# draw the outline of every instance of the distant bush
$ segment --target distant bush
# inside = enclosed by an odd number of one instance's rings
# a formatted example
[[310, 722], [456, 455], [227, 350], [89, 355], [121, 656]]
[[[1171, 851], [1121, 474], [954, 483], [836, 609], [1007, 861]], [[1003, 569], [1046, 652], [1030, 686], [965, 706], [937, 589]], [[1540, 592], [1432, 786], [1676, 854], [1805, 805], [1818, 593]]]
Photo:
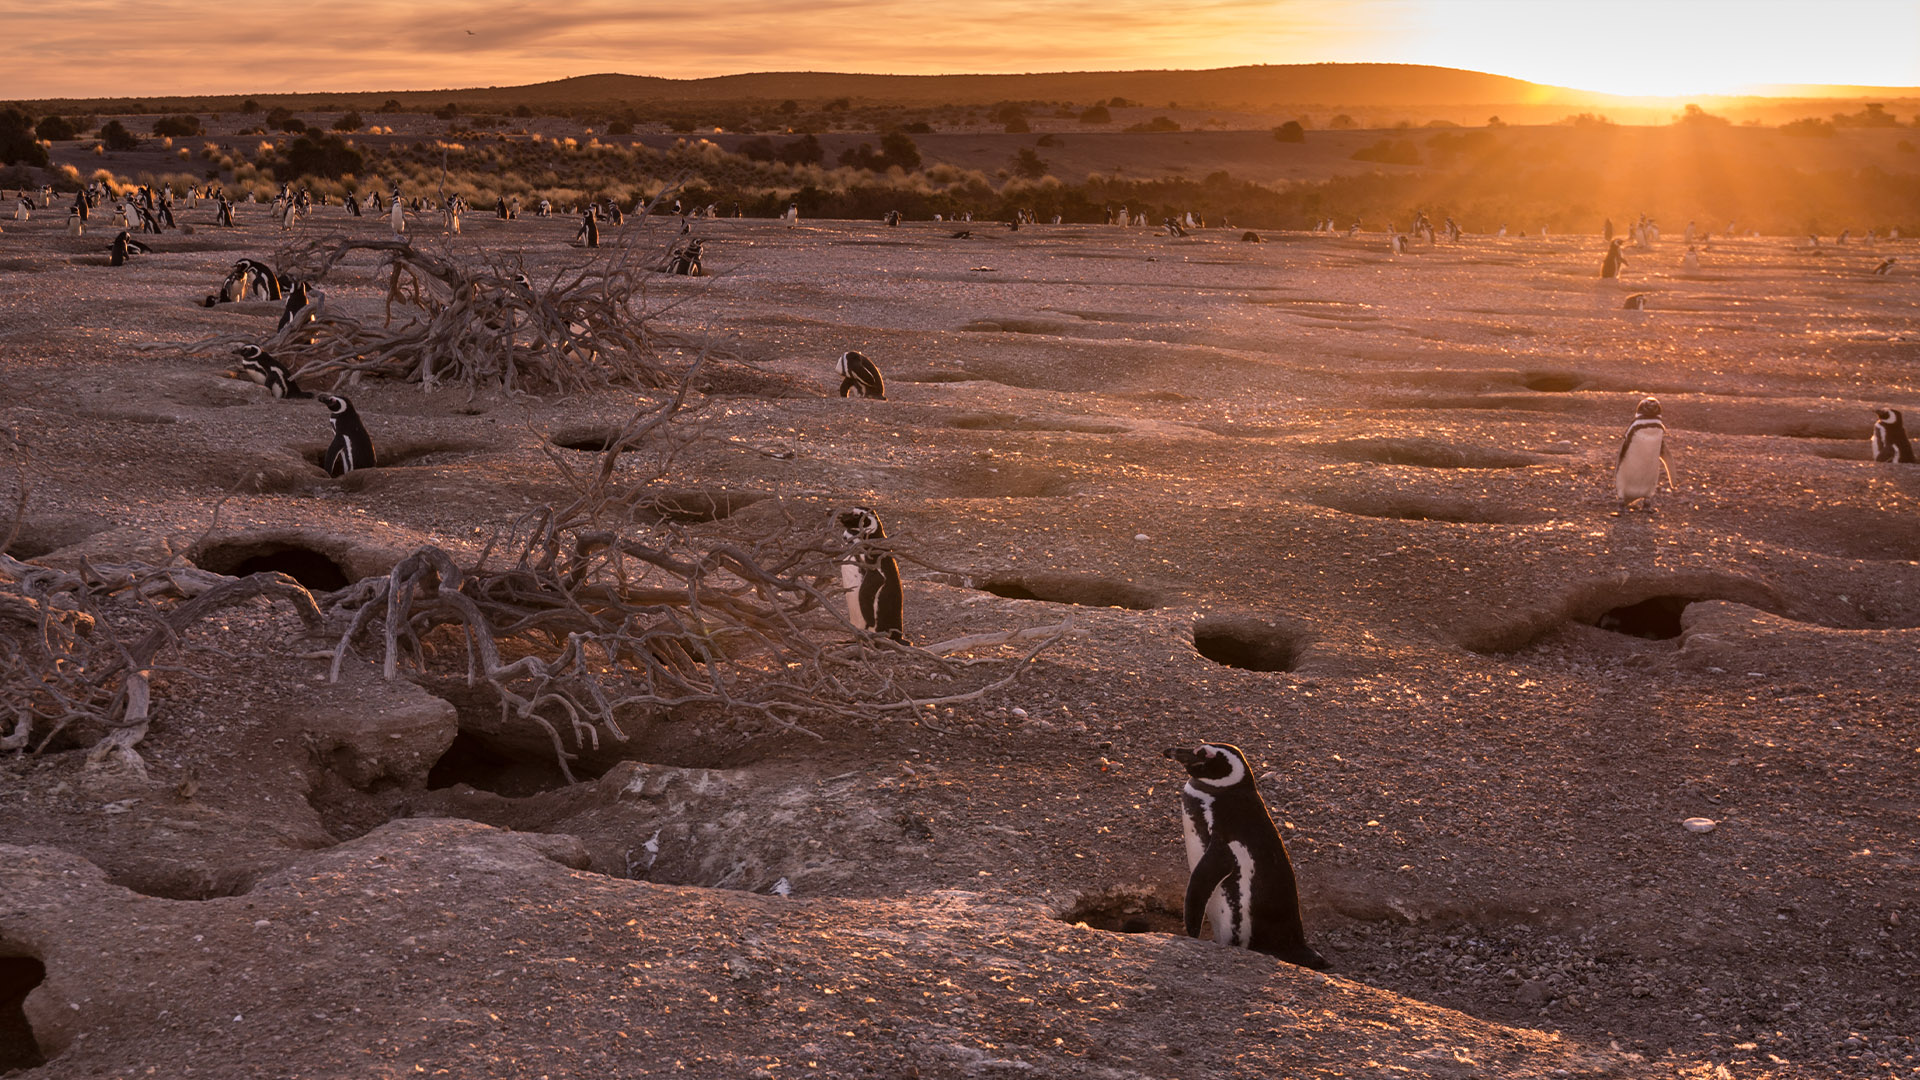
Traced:
[[901, 130], [911, 135], [916, 134], [933, 134], [933, 127], [927, 121], [916, 121], [903, 126]]
[[534, 111], [526, 104], [518, 104], [512, 111], [512, 116], [520, 119], [533, 118], [535, 115]]
[[1095, 124], [1104, 124], [1112, 122], [1112, 118], [1109, 108], [1105, 105], [1096, 104], [1080, 113], [1078, 118], [1081, 122]]
[[1902, 153], [1915, 153], [1915, 147], [1913, 143], [1907, 140], [1900, 140], [1895, 147], [1896, 151]]
[[99, 134], [103, 146], [109, 151], [129, 151], [139, 148], [141, 140], [125, 127], [123, 123], [116, 119], [109, 122], [102, 127]]
[[1696, 104], [1689, 103], [1685, 106], [1682, 114], [1674, 119], [1674, 124], [1696, 127], [1731, 127], [1731, 121], [1724, 117], [1708, 113]]
[[1850, 114], [1833, 114], [1833, 121], [1837, 126], [1852, 127], [1897, 127], [1901, 124], [1895, 116], [1886, 112], [1884, 104], [1868, 103], [1861, 112]]
[[41, 120], [35, 129], [38, 138], [51, 141], [57, 141], [78, 138], [81, 129], [70, 120], [59, 115], [49, 115]]
[[1351, 155], [1351, 159], [1372, 162], [1411, 165], [1420, 164], [1421, 160], [1418, 149], [1408, 140], [1392, 140], [1382, 139], [1370, 146], [1362, 148]]
[[1007, 122], [1004, 127], [1005, 133], [1014, 134], [1021, 134], [1030, 133], [1032, 129], [1028, 121], [1023, 117], [1018, 117]]
[[1489, 117], [1486, 124], [1487, 128], [1504, 128], [1509, 125], [1497, 115]]
[[1178, 123], [1165, 116], [1158, 116], [1149, 121], [1129, 126], [1125, 130], [1129, 132], [1176, 132], [1182, 129]]
[[922, 158], [916, 143], [904, 131], [892, 131], [883, 136], [881, 144], [882, 153], [890, 163], [910, 172], [921, 166]]
[[1048, 133], [1041, 136], [1036, 142], [1036, 146], [1043, 147], [1052, 147], [1060, 144], [1060, 140], [1052, 133]]
[[240, 107], [242, 113], [250, 115], [260, 112], [262, 107], [257, 100], [249, 98], [244, 101]]
[[0, 164], [46, 167], [50, 160], [46, 150], [37, 140], [34, 122], [30, 115], [18, 109], [9, 108], [0, 112]]
[[1797, 137], [1814, 137], [1833, 138], [1836, 133], [1835, 125], [1828, 121], [1809, 117], [1783, 124], [1778, 129], [1782, 134]]
[[765, 136], [744, 140], [735, 151], [751, 161], [760, 162], [772, 162], [776, 160], [776, 154], [772, 141]]
[[1273, 129], [1272, 133], [1275, 140], [1284, 143], [1305, 143], [1305, 130], [1298, 121], [1288, 121]]
[[1328, 123], [1328, 128], [1334, 130], [1351, 130], [1358, 127], [1354, 118], [1347, 114], [1341, 113], [1331, 118]]
[[785, 143], [778, 151], [778, 159], [784, 163], [798, 165], [818, 164], [824, 160], [824, 151], [816, 137], [811, 133]]
[[304, 175], [335, 179], [360, 172], [364, 165], [364, 155], [339, 135], [309, 133], [300, 136], [288, 147], [284, 158], [273, 162], [272, 169], [276, 180], [285, 183]]
[[460, 110], [456, 103], [449, 103], [434, 111], [433, 115], [438, 119], [443, 120], [451, 120], [459, 114]]
[[161, 137], [185, 137], [200, 135], [203, 128], [198, 117], [190, 114], [163, 117], [152, 124], [153, 135]]
[[1105, 103], [1108, 107], [1115, 108], [1139, 107], [1140, 103], [1120, 96], [1114, 96]]
[[[635, 129], [631, 122], [624, 120], [617, 120], [608, 125], [607, 133], [613, 135], [632, 135]], [[693, 126], [689, 123], [684, 130], [691, 131]], [[682, 129], [676, 125], [673, 130], [678, 131]]]
[[332, 126], [333, 131], [346, 132], [356, 132], [365, 126], [364, 118], [356, 111], [348, 111], [335, 121]]
[[1049, 166], [1032, 148], [1023, 147], [1015, 154], [1011, 167], [1013, 174], [1023, 178], [1036, 180], [1048, 174]]
[[397, 99], [389, 98], [379, 107], [378, 111], [383, 114], [390, 113], [396, 113], [402, 111], [401, 103]]

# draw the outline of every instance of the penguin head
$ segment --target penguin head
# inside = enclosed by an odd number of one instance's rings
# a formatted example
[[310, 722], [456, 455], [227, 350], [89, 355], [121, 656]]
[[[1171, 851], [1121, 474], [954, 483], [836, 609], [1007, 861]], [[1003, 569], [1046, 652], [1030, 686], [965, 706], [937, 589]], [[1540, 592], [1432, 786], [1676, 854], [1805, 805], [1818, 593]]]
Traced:
[[846, 540], [851, 542], [860, 540], [881, 539], [885, 537], [884, 530], [876, 513], [867, 507], [856, 507], [837, 514], [837, 521]]
[[1636, 409], [1636, 417], [1640, 419], [1649, 419], [1658, 418], [1661, 414], [1661, 407], [1656, 398], [1646, 397], [1641, 400]]
[[1229, 744], [1203, 743], [1191, 749], [1171, 748], [1164, 751], [1163, 755], [1180, 763], [1185, 767], [1196, 785], [1209, 788], [1224, 789], [1250, 782], [1250, 771], [1243, 753], [1238, 747]]
[[1879, 407], [1875, 411], [1878, 422], [1891, 426], [1903, 426], [1903, 419], [1900, 411], [1889, 407]]
[[324, 393], [315, 395], [316, 399], [329, 411], [331, 417], [337, 419], [341, 417], [354, 414], [354, 409], [350, 401], [343, 397]]

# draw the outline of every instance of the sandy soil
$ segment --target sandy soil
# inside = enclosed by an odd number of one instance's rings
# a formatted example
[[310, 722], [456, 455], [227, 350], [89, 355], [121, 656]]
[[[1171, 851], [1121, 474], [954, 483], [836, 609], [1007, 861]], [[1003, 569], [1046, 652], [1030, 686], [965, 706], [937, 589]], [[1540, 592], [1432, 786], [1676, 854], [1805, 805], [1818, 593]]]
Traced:
[[[487, 712], [358, 671], [329, 686], [284, 610], [238, 610], [159, 679], [147, 784], [86, 772], [73, 752], [3, 762], [0, 856], [1, 1069], [52, 1059], [32, 1076], [698, 1075], [703, 1076], [1918, 1076], [1915, 912], [1920, 645], [1920, 469], [1865, 461], [1872, 405], [1920, 406], [1919, 244], [1811, 250], [1775, 239], [1715, 243], [1689, 278], [1675, 243], [1635, 256], [1625, 283], [1599, 281], [1597, 237], [1478, 241], [1390, 257], [1383, 240], [1208, 232], [1185, 240], [1108, 227], [973, 228], [705, 223], [710, 279], [659, 281], [679, 326], [710, 333], [759, 367], [708, 406], [714, 437], [678, 463], [677, 489], [766, 496], [707, 529], [753, 528], [754, 515], [873, 505], [907, 557], [907, 631], [919, 641], [1075, 618], [1080, 629], [1003, 694], [898, 724], [765, 739], [659, 722], [578, 786], [475, 740]], [[269, 305], [196, 306], [238, 254], [269, 256], [280, 239], [251, 207], [242, 230], [167, 234], [131, 269], [104, 266], [108, 234], [69, 239], [51, 214], [0, 233], [0, 418], [28, 446], [34, 491], [16, 553], [52, 561], [191, 558], [214, 569], [302, 537], [350, 578], [378, 573], [421, 542], [473, 552], [477, 533], [564, 493], [546, 436], [624, 417], [634, 396], [473, 400], [372, 383], [351, 393], [392, 466], [331, 482], [308, 460], [327, 439], [319, 405], [273, 401], [177, 343], [272, 328]], [[1208, 739], [1245, 747], [1296, 860], [1310, 941], [1334, 963], [1327, 976], [1169, 934], [1185, 877], [1168, 746]], [[1677, 486], [1652, 513], [1613, 514], [1611, 462], [1636, 399], [1653, 392], [1666, 406]], [[572, 223], [471, 219], [460, 245], [519, 251], [535, 270], [573, 261]], [[855, 347], [878, 361], [891, 401], [837, 400], [832, 358]], [[328, 284], [331, 302], [374, 310], [365, 267]]]

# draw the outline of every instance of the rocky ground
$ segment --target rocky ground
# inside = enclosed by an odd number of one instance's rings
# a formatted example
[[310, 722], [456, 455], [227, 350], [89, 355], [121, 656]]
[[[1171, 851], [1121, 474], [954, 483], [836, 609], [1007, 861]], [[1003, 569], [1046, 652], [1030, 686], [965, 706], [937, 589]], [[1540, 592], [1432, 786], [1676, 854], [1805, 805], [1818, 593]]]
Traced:
[[[0, 761], [0, 1067], [38, 1076], [698, 1075], [703, 1076], [1920, 1076], [1915, 894], [1920, 469], [1866, 461], [1873, 405], [1920, 406], [1915, 243], [1811, 250], [1780, 238], [1714, 243], [1689, 277], [1672, 242], [1634, 257], [1625, 283], [1600, 282], [1596, 237], [1481, 239], [1391, 257], [1383, 239], [1207, 231], [1185, 240], [1118, 228], [954, 226], [705, 222], [710, 278], [659, 280], [663, 320], [738, 357], [702, 394], [709, 437], [675, 461], [662, 490], [707, 495], [714, 536], [866, 504], [884, 517], [904, 559], [908, 633], [919, 642], [1075, 620], [1007, 690], [898, 721], [777, 735], [657, 718], [569, 783], [502, 733], [489, 705], [382, 678], [360, 659], [335, 683], [284, 606], [239, 607], [191, 637], [158, 674], [145, 778], [84, 767], [78, 748]], [[567, 494], [554, 447], [630, 414], [632, 392], [539, 400], [353, 387], [386, 467], [333, 482], [312, 464], [328, 433], [318, 404], [273, 400], [182, 342], [271, 332], [276, 305], [197, 306], [238, 255], [270, 256], [282, 239], [251, 206], [232, 232], [199, 209], [130, 269], [105, 266], [107, 234], [70, 238], [52, 214], [0, 233], [0, 413], [32, 490], [12, 554], [52, 564], [182, 560], [223, 573], [280, 567], [322, 589], [383, 572], [422, 543], [476, 555], [487, 531]], [[1334, 964], [1326, 975], [1173, 935], [1185, 873], [1169, 747], [1209, 739], [1245, 747], [1295, 856], [1310, 941]], [[1613, 514], [1611, 463], [1635, 401], [1651, 392], [1666, 406], [1677, 486], [1649, 513]], [[537, 274], [579, 260], [570, 221], [469, 219], [456, 248], [515, 253]], [[832, 358], [855, 347], [881, 364], [890, 401], [838, 400]], [[327, 283], [331, 304], [377, 312], [370, 262]], [[378, 228], [326, 211], [306, 228]]]

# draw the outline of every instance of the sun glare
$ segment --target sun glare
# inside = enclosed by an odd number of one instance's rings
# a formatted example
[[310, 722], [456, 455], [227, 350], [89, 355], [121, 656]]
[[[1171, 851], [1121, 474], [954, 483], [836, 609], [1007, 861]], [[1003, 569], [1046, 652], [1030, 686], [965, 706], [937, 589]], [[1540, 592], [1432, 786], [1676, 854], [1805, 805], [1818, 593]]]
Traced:
[[1503, 74], [1535, 82], [1628, 96], [1740, 93], [1764, 85], [1825, 83], [1847, 85], [1916, 85], [1920, 80], [1920, 4], [1907, 0], [1858, 0], [1817, 4], [1756, 0], [1391, 0], [1372, 5], [1387, 30], [1372, 46], [1372, 59], [1394, 59]]

